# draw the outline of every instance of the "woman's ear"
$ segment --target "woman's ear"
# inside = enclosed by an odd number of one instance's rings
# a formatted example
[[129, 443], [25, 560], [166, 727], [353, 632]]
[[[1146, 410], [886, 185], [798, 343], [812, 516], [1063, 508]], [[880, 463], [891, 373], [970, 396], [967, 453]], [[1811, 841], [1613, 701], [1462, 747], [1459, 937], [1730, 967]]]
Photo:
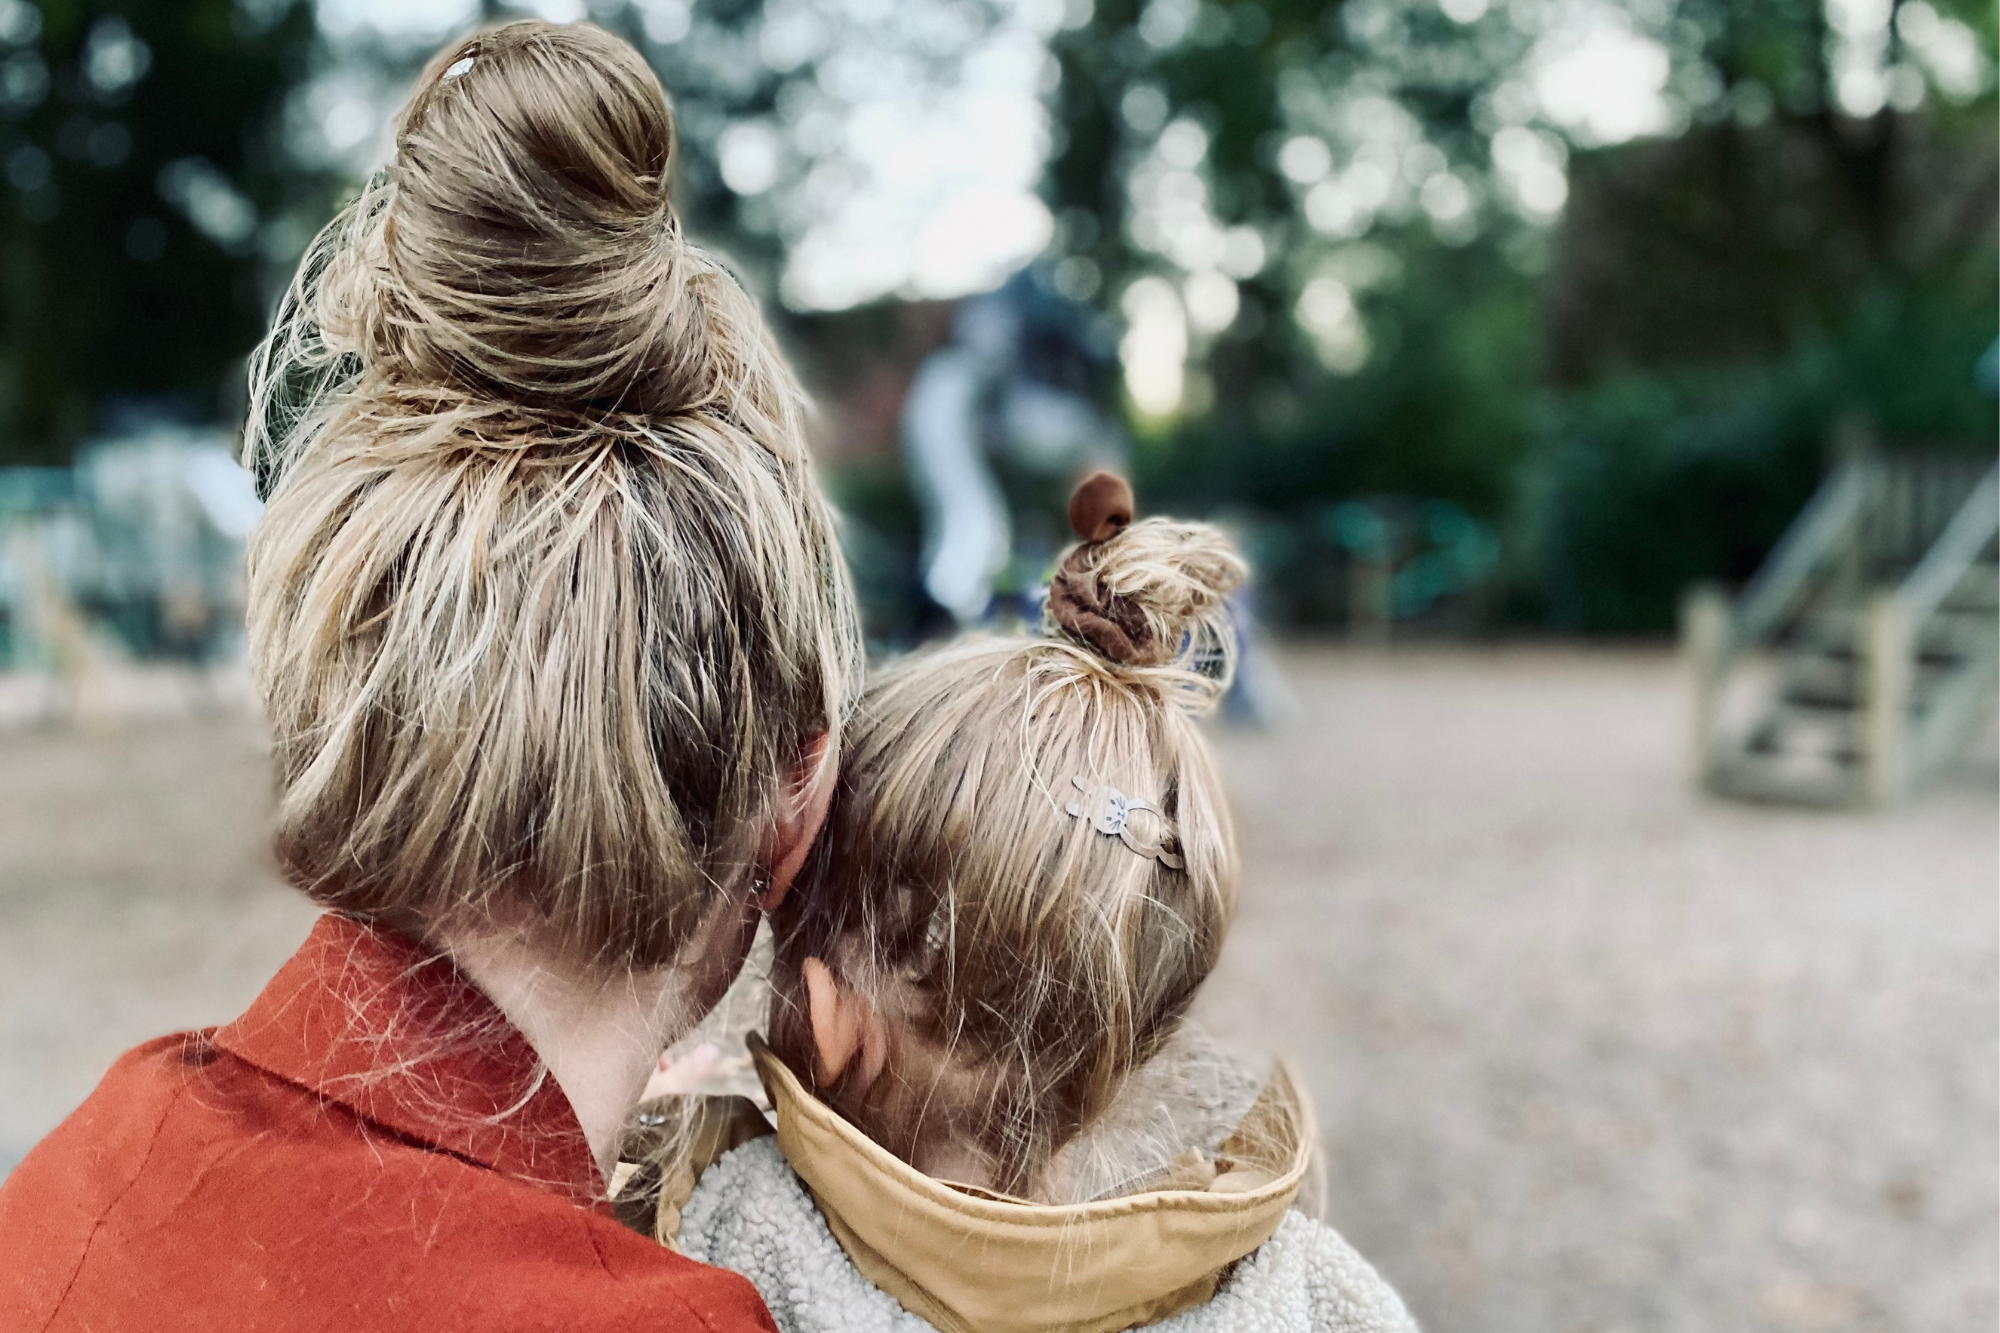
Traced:
[[879, 1076], [886, 1061], [886, 1036], [878, 1015], [864, 998], [838, 981], [828, 966], [819, 958], [807, 958], [800, 967], [807, 994], [808, 1016], [813, 1033], [816, 1052], [816, 1080], [823, 1088], [839, 1080], [859, 1054], [864, 1087]]
[[768, 887], [758, 903], [764, 911], [773, 911], [781, 904], [827, 817], [834, 786], [834, 765], [828, 763], [829, 737], [823, 731], [810, 739], [780, 788], [779, 807], [767, 845], [765, 863], [769, 874]]

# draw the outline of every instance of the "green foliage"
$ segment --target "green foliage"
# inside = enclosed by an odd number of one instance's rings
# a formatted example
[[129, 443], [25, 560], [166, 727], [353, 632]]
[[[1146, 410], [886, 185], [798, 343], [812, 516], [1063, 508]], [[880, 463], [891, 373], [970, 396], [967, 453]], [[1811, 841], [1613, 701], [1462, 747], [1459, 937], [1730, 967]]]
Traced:
[[1289, 346], [1282, 360], [1257, 366], [1264, 340], [1242, 336], [1218, 346], [1216, 360], [1243, 359], [1232, 371], [1248, 391], [1218, 395], [1211, 411], [1190, 415], [1162, 437], [1141, 441], [1137, 477], [1149, 506], [1194, 513], [1225, 510], [1250, 523], [1268, 611], [1279, 619], [1310, 622], [1337, 616], [1345, 595], [1327, 517], [1340, 497], [1383, 494], [1449, 501], [1490, 524], [1503, 520], [1513, 499], [1516, 473], [1533, 442], [1535, 390], [1541, 346], [1536, 283], [1480, 246], [1450, 247], [1416, 232], [1334, 252], [1337, 270], [1355, 278], [1372, 344], [1366, 363], [1352, 375], [1333, 377], [1318, 369], [1305, 345]]
[[289, 163], [278, 135], [286, 93], [302, 73], [313, 36], [309, 3], [236, 4], [231, 0], [129, 0], [116, 4], [48, 0], [37, 9], [15, 0], [4, 8], [5, 40], [0, 47], [0, 309], [0, 462], [60, 461], [121, 401], [146, 401], [202, 419], [230, 415], [240, 358], [259, 336], [266, 308], [261, 249], [269, 222], [292, 208], [324, 213], [329, 185]]
[[[1134, 419], [1139, 479], [1150, 504], [1239, 516], [1259, 545], [1273, 611], [1307, 622], [1340, 614], [1342, 564], [1328, 515], [1358, 496], [1454, 507], [1505, 534], [1506, 605], [1513, 616], [1589, 631], [1662, 630], [1685, 580], [1746, 575], [1818, 479], [1830, 422], [1852, 411], [1874, 420], [1889, 447], [1994, 447], [1994, 405], [1974, 390], [1970, 367], [1995, 335], [1995, 8], [1985, 0], [1903, 0], [1891, 9], [1977, 35], [1978, 78], [1949, 96], [1929, 65], [1921, 105], [1855, 118], [1835, 108], [1837, 45], [1821, 0], [1671, 0], [1619, 9], [1633, 32], [1668, 52], [1674, 122], [1661, 135], [1603, 149], [1538, 106], [1528, 85], [1537, 45], [1575, 9], [1556, 0], [1440, 4], [1435, 0], [1105, 0], [1074, 4], [1051, 46], [1060, 66], [1045, 194], [1058, 222], [1050, 267], [1058, 287], [1115, 315], [1138, 278], [1192, 301], [1190, 279], [1228, 279], [1235, 317], [1190, 324], [1184, 408], [1167, 419]], [[259, 336], [273, 289], [347, 180], [298, 151], [292, 125], [316, 79], [362, 69], [386, 98], [424, 52], [316, 32], [310, 0], [0, 0], [0, 462], [60, 461], [125, 402], [211, 420], [234, 417], [241, 356]], [[591, 13], [639, 43], [672, 91], [683, 137], [676, 189], [692, 229], [724, 248], [768, 296], [846, 163], [839, 128], [874, 79], [948, 85], [972, 41], [1004, 12], [990, 0], [781, 13], [756, 0], [664, 6], [604, 0]], [[862, 566], [905, 571], [915, 563], [916, 521], [892, 469], [860, 464], [841, 475]], [[1503, 168], [1503, 143], [1568, 184], [1560, 222]], [[870, 599], [891, 610], [917, 600], [901, 582]], [[1888, 58], [1916, 70], [1897, 27]], [[831, 359], [843, 384], [873, 372]]]
[[1811, 492], [1819, 476], [1826, 416], [1803, 386], [1754, 378], [1738, 383], [1681, 382], [1669, 377], [1632, 376], [1550, 405], [1549, 446], [1524, 480], [1530, 529], [1515, 610], [1558, 629], [1631, 634], [1670, 629], [1680, 589], [1699, 578], [1746, 578]]
[[[1508, 613], [1577, 631], [1654, 632], [1670, 628], [1680, 588], [1693, 578], [1746, 578], [1819, 480], [1831, 422], [1853, 413], [1875, 422], [1888, 447], [1993, 448], [1994, 409], [1974, 388], [1973, 365], [1995, 334], [1994, 11], [1970, 0], [1892, 7], [1886, 48], [1903, 107], [1855, 117], [1836, 105], [1841, 41], [1819, 0], [1679, 0], [1620, 12], [1671, 61], [1665, 96], [1680, 123], [1609, 149], [1537, 104], [1531, 74], [1537, 44], [1564, 22], [1565, 7], [1526, 0], [1451, 8], [1408, 0], [1222, 7], [1151, 1], [1100, 4], [1090, 25], [1061, 39], [1063, 144], [1048, 177], [1070, 275], [1108, 307], [1141, 275], [1179, 280], [1216, 261], [1196, 225], [1151, 194], [1179, 123], [1200, 128], [1195, 192], [1214, 229], [1260, 237], [1265, 262], [1236, 269], [1243, 310], [1226, 331], [1190, 341], [1190, 395], [1177, 421], [1142, 422], [1141, 481], [1158, 504], [1236, 514], [1260, 544], [1266, 596], [1277, 613], [1313, 621], [1338, 614], [1346, 594], [1325, 516], [1353, 496], [1436, 497], [1502, 527]], [[1921, 25], [1970, 24], [1980, 46], [1974, 86], [1902, 43], [1904, 10]], [[1524, 153], [1563, 165], [1568, 204], [1550, 228], [1499, 159]], [[1308, 326], [1313, 284], [1333, 279], [1359, 316], [1332, 344]], [[1377, 163], [1404, 182], [1357, 213], [1342, 192]], [[1417, 182], [1424, 172], [1462, 184], [1473, 203], [1459, 215]]]
[[[1218, 494], [1280, 514], [1312, 497], [1372, 491], [1433, 493], [1489, 515], [1503, 508], [1526, 437], [1526, 388], [1534, 383], [1539, 347], [1534, 284], [1486, 256], [1419, 241], [1409, 246], [1407, 261], [1383, 245], [1369, 247], [1396, 275], [1361, 301], [1373, 344], [1364, 367], [1339, 379], [1301, 366], [1311, 354], [1296, 347], [1274, 365], [1238, 367], [1250, 391], [1218, 397], [1211, 410], [1185, 418], [1177, 429], [1142, 452], [1142, 476], [1150, 492], [1182, 504]], [[1249, 361], [1263, 350], [1256, 341], [1229, 350]]]
[[1723, 372], [1641, 374], [1613, 378], [1581, 391], [1549, 397], [1538, 433], [1542, 439], [1523, 477], [1516, 531], [1514, 614], [1568, 631], [1656, 634], [1672, 628], [1679, 593], [1697, 579], [1746, 580], [1818, 484], [1838, 417], [1851, 415], [1877, 433], [1881, 448], [1991, 453], [1996, 428], [1995, 407], [1976, 387], [1972, 367], [1995, 333], [1992, 307], [1955, 288], [1881, 297], [1864, 304], [1835, 338], [1804, 343], [1774, 366]]

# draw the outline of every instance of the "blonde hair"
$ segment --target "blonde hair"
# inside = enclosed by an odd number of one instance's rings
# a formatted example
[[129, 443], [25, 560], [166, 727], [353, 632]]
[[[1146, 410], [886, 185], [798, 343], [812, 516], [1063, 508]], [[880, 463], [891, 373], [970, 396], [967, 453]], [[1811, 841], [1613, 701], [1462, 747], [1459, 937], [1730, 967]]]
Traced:
[[436, 56], [399, 119], [395, 160], [313, 243], [253, 367], [246, 450], [271, 498], [251, 546], [249, 628], [254, 669], [269, 712], [282, 791], [275, 845], [286, 873], [322, 904], [420, 932], [442, 921], [526, 911], [567, 952], [611, 966], [671, 963], [711, 907], [749, 889], [781, 780], [819, 731], [837, 736], [861, 669], [857, 624], [832, 522], [804, 446], [801, 392], [748, 297], [720, 264], [684, 239], [668, 195], [674, 124], [658, 80], [629, 45], [591, 26], [519, 22], [472, 36]]
[[[1107, 1107], [1126, 1075], [1162, 1047], [1215, 963], [1235, 904], [1239, 864], [1233, 824], [1197, 720], [1228, 684], [1233, 642], [1223, 598], [1243, 577], [1244, 565], [1218, 529], [1151, 518], [1084, 549], [1064, 567], [1096, 581], [1098, 603], [1149, 627], [1168, 648], [1139, 663], [1116, 660], [1052, 623], [1045, 638], [969, 640], [903, 661], [871, 684], [853, 718], [830, 823], [791, 898], [778, 914], [771, 1046], [811, 1088], [906, 1161], [927, 1141], [965, 1145], [990, 1164], [996, 1189], [1032, 1195], [1057, 1151]], [[818, 957], [882, 1013], [892, 1036], [886, 1074], [862, 1087], [854, 1070], [821, 1087], [800, 976], [805, 958]], [[1131, 816], [1138, 841], [1168, 854], [1155, 857], [1095, 828], [1076, 780], [1152, 804], [1160, 814]]]

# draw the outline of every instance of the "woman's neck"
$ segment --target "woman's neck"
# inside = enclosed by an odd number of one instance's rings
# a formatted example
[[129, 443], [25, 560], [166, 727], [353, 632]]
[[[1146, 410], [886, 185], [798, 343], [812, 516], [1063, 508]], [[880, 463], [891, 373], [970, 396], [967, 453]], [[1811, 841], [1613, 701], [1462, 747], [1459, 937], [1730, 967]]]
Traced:
[[446, 946], [456, 963], [530, 1043], [565, 1095], [606, 1180], [614, 1163], [619, 1134], [662, 1050], [701, 1017], [688, 1012], [689, 979], [677, 967], [604, 976], [561, 964], [533, 947], [525, 936], [510, 933], [452, 938]]
[[693, 1028], [718, 1003], [749, 954], [761, 915], [753, 900], [721, 905], [691, 934], [675, 964], [648, 970], [592, 968], [567, 961], [530, 929], [443, 930], [439, 942], [471, 980], [531, 1044], [567, 1098], [606, 1181], [615, 1163], [620, 1135], [663, 1051]]

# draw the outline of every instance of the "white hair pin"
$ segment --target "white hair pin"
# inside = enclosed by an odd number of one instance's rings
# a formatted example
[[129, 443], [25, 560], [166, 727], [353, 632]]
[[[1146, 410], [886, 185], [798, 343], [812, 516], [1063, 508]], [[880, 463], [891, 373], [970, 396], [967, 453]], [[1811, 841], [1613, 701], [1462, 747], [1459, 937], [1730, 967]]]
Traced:
[[467, 55], [454, 62], [443, 71], [440, 77], [440, 81], [455, 79], [463, 75], [471, 69], [475, 62], [475, 56]]
[[1168, 821], [1159, 808], [1143, 800], [1126, 796], [1112, 785], [1093, 786], [1080, 777], [1071, 777], [1071, 783], [1083, 796], [1083, 801], [1071, 801], [1066, 807], [1067, 814], [1086, 819], [1099, 833], [1120, 838], [1129, 849], [1142, 856], [1155, 859], [1174, 870], [1184, 869], [1183, 857], [1173, 848], [1174, 840], [1170, 832], [1150, 838], [1142, 837], [1132, 826], [1129, 816], [1138, 812], [1149, 812], [1165, 827]]

